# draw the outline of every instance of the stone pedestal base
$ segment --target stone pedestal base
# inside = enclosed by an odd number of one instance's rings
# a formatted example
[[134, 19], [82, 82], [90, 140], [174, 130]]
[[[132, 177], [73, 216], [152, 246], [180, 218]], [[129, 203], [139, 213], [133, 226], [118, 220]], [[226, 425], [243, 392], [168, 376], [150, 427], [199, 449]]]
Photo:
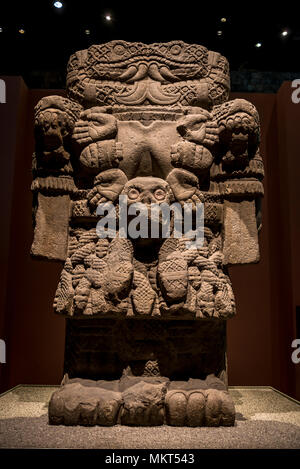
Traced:
[[171, 381], [167, 378], [161, 377], [146, 377], [124, 376], [119, 380], [107, 381], [103, 380], [95, 381], [76, 378], [71, 380], [66, 376], [63, 381], [61, 388], [53, 393], [49, 405], [49, 423], [55, 425], [88, 425], [112, 426], [116, 424], [138, 426], [157, 426], [162, 425], [198, 427], [203, 426], [233, 426], [235, 421], [235, 410], [233, 402], [226, 389], [224, 383], [213, 375], [209, 375], [205, 380], [193, 379], [186, 381]]

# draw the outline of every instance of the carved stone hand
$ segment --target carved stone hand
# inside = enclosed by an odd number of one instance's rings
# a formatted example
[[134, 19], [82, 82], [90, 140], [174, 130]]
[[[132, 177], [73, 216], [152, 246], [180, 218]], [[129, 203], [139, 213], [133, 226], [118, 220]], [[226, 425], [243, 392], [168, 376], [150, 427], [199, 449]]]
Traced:
[[111, 139], [115, 137], [117, 133], [117, 122], [115, 118], [111, 115], [104, 112], [107, 108], [99, 107], [94, 107], [83, 111], [80, 115], [80, 120], [76, 122], [74, 130], [73, 137], [78, 143], [82, 145], [86, 145], [92, 143], [96, 141], [101, 140]]

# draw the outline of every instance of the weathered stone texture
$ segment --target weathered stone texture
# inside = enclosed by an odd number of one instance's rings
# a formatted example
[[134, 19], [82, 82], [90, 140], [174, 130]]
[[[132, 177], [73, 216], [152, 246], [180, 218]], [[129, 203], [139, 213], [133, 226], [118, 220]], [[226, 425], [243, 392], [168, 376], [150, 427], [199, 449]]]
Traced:
[[109, 426], [119, 423], [130, 426], [156, 426], [166, 424], [173, 426], [229, 426], [234, 424], [235, 413], [233, 404], [222, 382], [215, 378], [203, 380], [196, 379], [187, 381], [175, 382], [163, 377], [136, 377], [124, 375], [121, 380], [111, 381], [96, 381], [80, 379], [70, 379], [66, 375], [60, 389], [52, 395], [49, 405], [49, 423], [55, 425], [91, 425]]
[[[236, 314], [234, 296], [226, 265], [257, 262], [259, 258], [258, 233], [260, 226], [260, 199], [263, 194], [263, 163], [259, 151], [260, 129], [258, 112], [252, 104], [242, 99], [229, 101], [229, 65], [224, 57], [199, 45], [175, 41], [154, 44], [130, 43], [118, 40], [80, 50], [70, 57], [67, 76], [67, 98], [52, 96], [42, 99], [35, 108], [36, 149], [33, 158], [33, 182], [35, 231], [31, 253], [34, 257], [65, 261], [54, 299], [54, 311], [67, 318], [65, 370], [73, 381], [64, 384], [51, 400], [49, 412], [50, 423], [111, 425], [117, 422], [128, 425], [234, 425], [234, 409], [227, 393], [226, 346], [226, 321]], [[204, 219], [203, 242], [190, 249], [191, 234], [186, 232], [178, 238], [175, 214], [171, 212], [169, 232], [165, 232], [163, 216], [150, 211], [154, 204], [160, 209], [175, 203], [180, 207], [190, 206], [190, 217], [194, 227], [200, 219], [200, 206]], [[115, 217], [115, 232], [105, 231], [106, 237], [99, 236], [99, 226], [105, 222], [104, 202]], [[140, 237], [126, 231], [133, 222], [141, 228], [145, 218], [147, 230], [156, 221], [156, 234]], [[137, 202], [142, 208], [140, 221], [134, 219], [131, 210]], [[124, 215], [122, 201], [125, 197], [127, 221], [122, 225]]]
[[84, 386], [79, 383], [72, 383], [64, 386], [52, 395], [49, 405], [49, 423], [53, 424], [76, 425], [93, 425], [110, 426], [116, 424], [119, 410], [122, 401], [122, 397], [121, 393], [112, 391], [94, 386]]

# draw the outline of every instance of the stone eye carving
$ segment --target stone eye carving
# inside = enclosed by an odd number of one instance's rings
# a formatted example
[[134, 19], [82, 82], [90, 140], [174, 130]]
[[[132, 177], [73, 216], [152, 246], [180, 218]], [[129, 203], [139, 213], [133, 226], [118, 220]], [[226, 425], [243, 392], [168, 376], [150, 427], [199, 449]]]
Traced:
[[180, 54], [182, 49], [180, 46], [181, 45], [174, 45], [170, 48], [170, 52], [172, 55], [176, 55], [175, 56]]
[[117, 44], [116, 46], [115, 44], [114, 50], [113, 48], [115, 54], [120, 55], [120, 56], [124, 54], [125, 53], [125, 49], [123, 45], [121, 44]]
[[140, 192], [135, 188], [131, 188], [128, 192], [127, 197], [128, 195], [128, 198], [132, 200], [136, 200], [140, 195]]
[[166, 195], [166, 193], [164, 189], [157, 189], [154, 191], [154, 195], [157, 200], [161, 201], [165, 199]]
[[159, 178], [153, 177], [137, 177], [127, 182], [127, 184], [125, 185], [123, 193], [128, 196], [128, 204], [132, 203], [155, 204], [165, 202], [170, 202], [170, 194], [171, 194], [169, 186], [167, 182]]

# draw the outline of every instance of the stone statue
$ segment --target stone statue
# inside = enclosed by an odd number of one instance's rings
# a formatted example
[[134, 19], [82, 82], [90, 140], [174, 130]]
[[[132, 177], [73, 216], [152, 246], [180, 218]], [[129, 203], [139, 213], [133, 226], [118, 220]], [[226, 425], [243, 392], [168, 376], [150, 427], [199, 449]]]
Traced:
[[[33, 158], [33, 183], [35, 231], [31, 254], [39, 258], [63, 261], [64, 265], [54, 300], [54, 310], [66, 318], [67, 324], [64, 377], [60, 389], [53, 394], [49, 407], [49, 422], [53, 424], [78, 425], [129, 425], [228, 426], [235, 424], [235, 409], [227, 390], [226, 347], [226, 321], [235, 315], [235, 301], [227, 269], [227, 265], [259, 262], [258, 233], [260, 226], [260, 199], [263, 194], [263, 165], [259, 150], [260, 129], [258, 113], [252, 104], [242, 99], [229, 101], [229, 66], [224, 57], [199, 45], [175, 41], [155, 44], [129, 43], [117, 40], [77, 52], [69, 59], [67, 79], [67, 97], [51, 96], [41, 99], [35, 110], [36, 149]], [[203, 238], [200, 247], [187, 247], [188, 236], [175, 237], [173, 216], [168, 236], [145, 237], [121, 236], [121, 223], [116, 216], [116, 231], [99, 237], [98, 223], [104, 218], [97, 210], [104, 204], [120, 214], [121, 195], [127, 202], [127, 209], [137, 202], [149, 213], [152, 205], [189, 204], [195, 221], [196, 206], [203, 206]]]

